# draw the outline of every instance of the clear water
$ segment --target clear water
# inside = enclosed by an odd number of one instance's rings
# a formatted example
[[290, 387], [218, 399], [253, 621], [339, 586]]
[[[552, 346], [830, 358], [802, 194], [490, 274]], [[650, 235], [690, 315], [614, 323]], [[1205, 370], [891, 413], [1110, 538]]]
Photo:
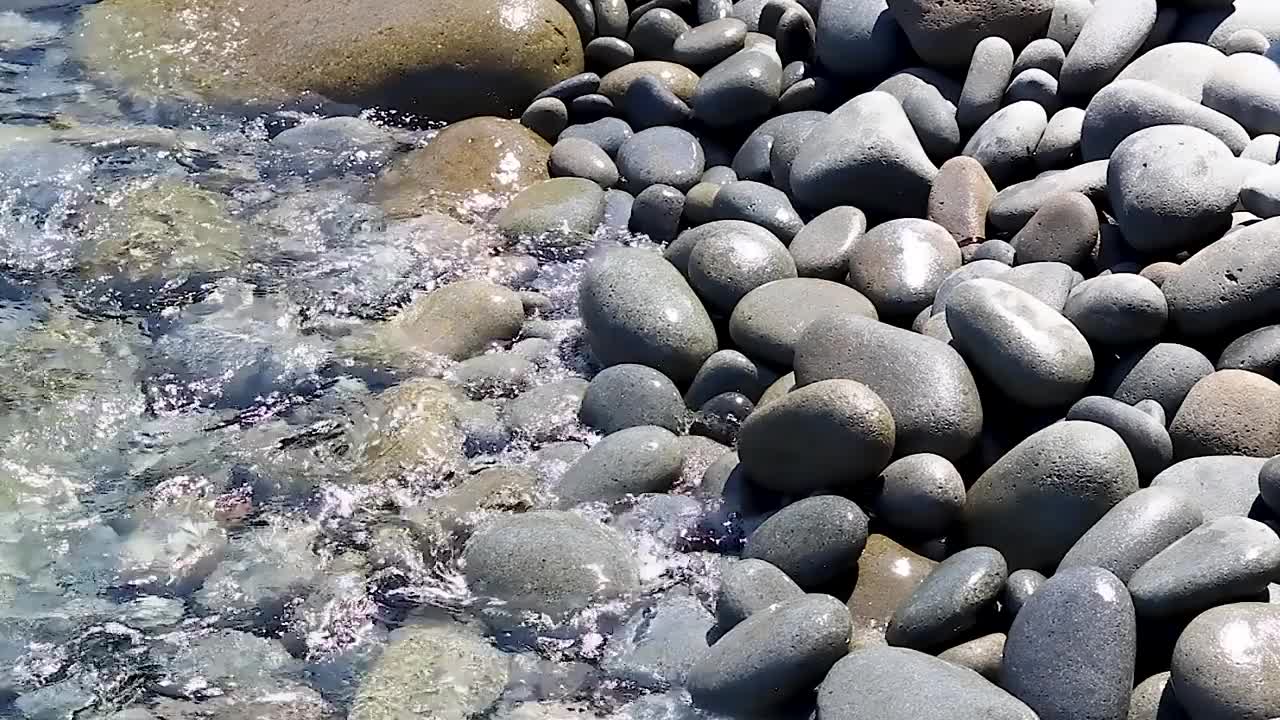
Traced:
[[[80, 2], [4, 0], [0, 18], [0, 718], [345, 718], [359, 681], [397, 627], [429, 617], [469, 623], [474, 610], [450, 546], [424, 552], [400, 520], [445, 487], [435, 476], [361, 481], [361, 460], [377, 430], [377, 397], [412, 373], [447, 373], [440, 365], [398, 371], [352, 359], [349, 342], [418, 293], [462, 277], [489, 277], [543, 293], [551, 302], [543, 327], [551, 340], [532, 381], [536, 386], [591, 371], [577, 344], [572, 292], [582, 260], [537, 265], [517, 250], [501, 251], [481, 229], [460, 237], [426, 221], [388, 221], [367, 198], [375, 173], [397, 154], [432, 140], [430, 130], [381, 129], [356, 119], [324, 124], [299, 113], [252, 119], [220, 117], [201, 107], [141, 106], [86, 79], [70, 58], [66, 39]], [[618, 607], [588, 612], [566, 628], [504, 639], [514, 670], [491, 717], [527, 701], [556, 701], [600, 717], [681, 718], [694, 716], [677, 693], [647, 697], [602, 677], [596, 663]], [[675, 545], [682, 516], [658, 502], [617, 520], [644, 555], [646, 589], [659, 590], [684, 579], [705, 590], [714, 566], [708, 556]], [[546, 476], [564, 469], [564, 459], [513, 440], [490, 420], [496, 398], [472, 405], [466, 466], [527, 465]], [[142, 206], [161, 235], [185, 234], [182, 249], [162, 255], [110, 245], [130, 209]], [[232, 220], [183, 204], [191, 187], [214, 194]], [[582, 430], [569, 423], [555, 432], [556, 440], [582, 440]]]

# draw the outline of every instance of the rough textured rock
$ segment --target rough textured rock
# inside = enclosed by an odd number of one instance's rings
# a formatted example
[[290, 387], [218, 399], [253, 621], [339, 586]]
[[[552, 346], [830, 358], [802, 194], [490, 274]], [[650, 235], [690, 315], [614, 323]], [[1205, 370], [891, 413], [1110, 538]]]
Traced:
[[1066, 57], [1060, 76], [1063, 94], [1070, 97], [1089, 97], [1117, 76], [1137, 53], [1156, 24], [1157, 8], [1156, 0], [1097, 0], [1093, 11], [1086, 21]]
[[981, 612], [994, 604], [1004, 586], [1008, 572], [1005, 560], [998, 551], [984, 546], [964, 549], [942, 562], [895, 612], [886, 630], [886, 640], [891, 645], [923, 650], [950, 646], [962, 638], [964, 634], [976, 626]]
[[1192, 388], [1199, 380], [1213, 372], [1213, 363], [1199, 351], [1189, 346], [1171, 343], [1160, 343], [1147, 349], [1134, 352], [1123, 358], [1111, 372], [1106, 384], [1108, 395], [1127, 404], [1134, 405], [1144, 400], [1154, 400], [1162, 406], [1167, 417], [1173, 417]]
[[1259, 473], [1266, 459], [1235, 456], [1212, 456], [1194, 458], [1174, 464], [1159, 475], [1152, 482], [1151, 487], [1163, 487], [1183, 492], [1200, 510], [1206, 521], [1225, 516], [1247, 516], [1252, 512], [1259, 495]]
[[958, 523], [962, 515], [965, 498], [965, 486], [963, 478], [950, 461], [938, 455], [922, 453], [900, 458], [889, 465], [878, 478], [882, 486], [874, 501], [873, 508], [877, 518], [892, 527], [924, 537], [944, 537]]
[[805, 593], [787, 574], [764, 560], [748, 558], [733, 564], [723, 572], [717, 597], [716, 610], [717, 625], [722, 631], [727, 631], [755, 613], [767, 610], [771, 606], [800, 598]]
[[1174, 92], [1144, 81], [1130, 79], [1113, 82], [1098, 92], [1087, 106], [1081, 132], [1081, 154], [1085, 161], [1099, 160], [1109, 157], [1125, 138], [1140, 130], [1161, 125], [1188, 125], [1208, 132], [1226, 144], [1233, 154], [1242, 152], [1249, 142], [1249, 135], [1243, 127], [1226, 115], [1205, 107]]
[[965, 510], [965, 535], [971, 544], [991, 546], [1002, 552], [1012, 569], [1052, 569], [1083, 534], [1116, 505], [1138, 489], [1138, 474], [1124, 442], [1114, 431], [1095, 423], [1068, 420], [1050, 426], [1026, 438], [988, 469], [969, 490]]
[[1173, 455], [1173, 444], [1163, 421], [1150, 415], [1143, 410], [1111, 398], [1099, 396], [1090, 396], [1078, 401], [1067, 413], [1066, 419], [1092, 421], [1109, 427], [1121, 435], [1132, 455], [1141, 478], [1147, 481], [1171, 464]]
[[1280, 454], [1280, 385], [1256, 373], [1239, 370], [1223, 370], [1204, 377], [1192, 388], [1168, 427], [1177, 459], [1214, 455], [1242, 455], [1256, 457], [1271, 457]]
[[[240, 3], [221, 1], [196, 5], [186, 0], [115, 0], [90, 7], [82, 18], [77, 44], [80, 57], [92, 69], [146, 97], [196, 98], [216, 102], [252, 100], [270, 104], [310, 91], [344, 104], [387, 107], [406, 114], [438, 120], [454, 120], [486, 114], [517, 116], [542, 89], [583, 70], [582, 42], [570, 14], [556, 0], [521, 0], [517, 7], [497, 0], [442, 0], [429, 6], [390, 0], [353, 5], [334, 0], [324, 2]], [[233, 42], [236, 52], [223, 51]]]
[[1001, 0], [979, 4], [960, 2], [928, 2], [924, 0], [890, 0], [889, 6], [917, 53], [929, 64], [960, 68], [967, 66], [976, 46], [986, 36], [1001, 36], [1018, 49], [1044, 33], [1054, 7], [1052, 0]]
[[611, 502], [633, 495], [667, 492], [680, 477], [684, 459], [675, 437], [669, 430], [655, 426], [637, 426], [618, 431], [601, 440], [568, 469], [553, 489], [561, 507], [567, 509], [584, 502], [606, 501]]
[[1178, 330], [1192, 336], [1207, 336], [1240, 327], [1256, 327], [1280, 309], [1280, 217], [1254, 224], [1232, 233], [1192, 256], [1162, 287], [1169, 304], [1171, 321]]
[[867, 537], [867, 517], [854, 502], [837, 496], [816, 496], [793, 503], [768, 519], [748, 537], [744, 551], [744, 558], [763, 560], [782, 570], [802, 588], [813, 589], [852, 573], [865, 546]]
[[1113, 573], [1126, 584], [1137, 569], [1161, 551], [1199, 526], [1203, 519], [1200, 509], [1179, 491], [1164, 487], [1148, 487], [1129, 496], [1116, 505], [1073, 545], [1059, 565], [1059, 571], [1075, 567], [1100, 567]]
[[963, 154], [946, 161], [939, 170], [930, 192], [927, 210], [927, 219], [946, 228], [960, 245], [968, 245], [986, 238], [987, 214], [996, 195], [996, 188], [980, 162]]
[[875, 306], [862, 294], [846, 285], [814, 278], [793, 278], [773, 281], [751, 291], [737, 303], [730, 318], [729, 331], [734, 342], [748, 354], [785, 368], [792, 364], [796, 347], [803, 332], [812, 321], [829, 314], [848, 313], [875, 319], [877, 315]]
[[885, 630], [896, 609], [905, 601], [933, 570], [939, 564], [914, 552], [882, 534], [871, 534], [868, 539], [866, 546], [858, 561], [857, 580], [848, 604], [853, 623], [852, 648], [885, 643]]
[[892, 413], [896, 430], [896, 449], [899, 454], [933, 453], [954, 461], [963, 456], [975, 443], [982, 427], [983, 411], [973, 377], [959, 354], [945, 343], [866, 318], [845, 314], [823, 318], [812, 322], [800, 337], [795, 358], [796, 378], [801, 387], [833, 378], [847, 378], [863, 383], [879, 394]]
[[1261, 603], [1239, 603], [1217, 607], [1196, 617], [1178, 639], [1173, 655], [1170, 682], [1178, 701], [1192, 718], [1237, 718], [1241, 720], [1265, 720], [1280, 715], [1280, 690], [1272, 680], [1280, 659], [1280, 606]]

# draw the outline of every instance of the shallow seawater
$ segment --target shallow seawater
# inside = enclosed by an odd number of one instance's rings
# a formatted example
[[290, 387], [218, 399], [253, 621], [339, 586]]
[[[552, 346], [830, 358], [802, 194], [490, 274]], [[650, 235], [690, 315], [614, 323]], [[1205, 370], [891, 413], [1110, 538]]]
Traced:
[[[573, 291], [583, 259], [543, 260], [535, 272], [511, 272], [529, 257], [500, 245], [480, 225], [466, 238], [426, 221], [389, 220], [368, 199], [373, 177], [395, 156], [432, 140], [431, 129], [384, 128], [361, 119], [328, 124], [294, 111], [253, 118], [219, 116], [206, 108], [140, 105], [84, 78], [66, 46], [80, 2], [9, 0], [0, 24], [0, 718], [342, 718], [349, 713], [357, 687], [398, 627], [435, 620], [478, 629], [477, 612], [457, 564], [457, 547], [430, 548], [403, 519], [448, 488], [451, 479], [438, 473], [366, 473], [381, 431], [383, 395], [413, 378], [448, 376], [448, 362], [386, 368], [350, 352], [356, 339], [422, 292], [462, 278], [484, 277], [543, 294], [546, 343], [530, 382], [537, 386], [592, 372], [577, 336]], [[679, 694], [648, 695], [600, 676], [596, 663], [624, 608], [594, 608], [563, 627], [490, 636], [510, 657], [512, 672], [489, 717], [528, 701], [556, 702], [579, 717], [695, 718]], [[679, 582], [707, 590], [715, 562], [675, 541], [674, 516], [660, 508], [637, 507], [618, 521], [644, 557], [644, 586], [652, 592]], [[462, 473], [494, 465], [526, 466], [546, 476], [563, 471], [567, 455], [515, 439], [491, 421], [501, 396], [471, 400]], [[590, 440], [572, 421], [557, 429], [557, 440]]]

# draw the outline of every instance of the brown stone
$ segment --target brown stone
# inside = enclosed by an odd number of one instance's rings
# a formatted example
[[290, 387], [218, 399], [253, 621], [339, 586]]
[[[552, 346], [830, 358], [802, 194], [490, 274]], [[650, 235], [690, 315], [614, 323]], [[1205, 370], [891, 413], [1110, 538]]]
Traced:
[[691, 70], [679, 64], [663, 61], [643, 61], [629, 64], [609, 73], [602, 78], [599, 91], [616, 103], [620, 101], [632, 82], [642, 76], [654, 76], [664, 84], [666, 88], [686, 103], [690, 102], [699, 80], [699, 76]]
[[967, 156], [956, 156], [942, 165], [934, 182], [929, 196], [927, 218], [947, 229], [961, 246], [979, 243], [986, 239], [986, 218], [997, 191], [982, 165], [976, 160]]
[[884, 535], [872, 533], [858, 562], [858, 573], [854, 590], [848, 602], [853, 624], [851, 647], [855, 649], [867, 645], [884, 643], [885, 630], [896, 609], [904, 602], [938, 564], [910, 550]]
[[215, 102], [279, 102], [309, 91], [338, 102], [393, 110], [419, 118], [450, 121], [482, 114], [517, 116], [541, 89], [583, 70], [583, 48], [572, 17], [557, 0], [272, 0], [107, 0], [85, 9], [77, 39], [79, 55], [90, 69], [145, 96], [186, 98]]
[[387, 213], [396, 217], [412, 216], [428, 211], [450, 212], [465, 216], [499, 207], [510, 197], [529, 186], [549, 178], [547, 164], [551, 147], [545, 140], [516, 122], [493, 117], [477, 117], [446, 127], [425, 147], [411, 152], [399, 159], [383, 172], [374, 188], [373, 197]]
[[1206, 376], [1195, 384], [1180, 407], [1169, 428], [1177, 460], [1210, 455], [1239, 455], [1264, 458], [1280, 455], [1280, 385], [1264, 376], [1244, 370], [1222, 370]]
[[1099, 240], [1100, 228], [1097, 210], [1087, 196], [1077, 191], [1054, 195], [1047, 200], [1010, 242], [1016, 250], [1017, 264], [1036, 262], [1061, 262], [1081, 269], [1091, 260]]

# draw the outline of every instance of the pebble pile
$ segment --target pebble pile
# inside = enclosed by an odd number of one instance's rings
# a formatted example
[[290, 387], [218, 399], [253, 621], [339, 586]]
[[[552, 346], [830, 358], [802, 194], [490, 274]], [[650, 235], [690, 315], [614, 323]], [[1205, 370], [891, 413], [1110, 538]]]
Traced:
[[[346, 717], [359, 720], [1275, 720], [1280, 711], [1280, 0], [644, 0], [477, 0], [477, 16], [532, 51], [519, 58], [469, 36], [462, 60], [446, 57], [470, 6], [447, 0], [438, 19], [418, 11], [385, 55], [366, 39], [327, 46], [296, 27], [295, 53], [266, 79], [291, 91], [328, 67], [326, 94], [345, 102], [388, 105], [451, 123], [409, 153], [363, 118], [324, 119], [273, 136], [327, 152], [321, 122], [343, 148], [367, 130], [368, 202], [394, 221], [430, 223], [429, 248], [462, 247], [448, 237], [486, 238], [471, 275], [401, 299], [368, 326], [341, 336], [324, 360], [378, 389], [350, 445], [354, 482], [428, 484], [422, 499], [398, 484], [357, 546], [374, 567], [428, 566], [455, 585], [430, 622], [387, 611], [388, 643], [358, 674]], [[239, 265], [254, 241], [227, 223], [220, 194], [184, 189], [182, 212], [148, 206], [146, 190], [85, 220], [96, 241], [80, 266], [152, 293], [171, 269], [142, 262], [112, 241], [146, 235], [132, 209], [200, 228], [180, 243], [203, 278]], [[236, 628], [252, 627], [258, 586], [221, 561], [183, 590]], [[108, 0], [85, 11], [88, 39], [114, 28], [160, 34], [138, 0]], [[428, 61], [436, 63], [411, 80], [461, 98], [445, 109], [389, 81], [385, 68]], [[384, 35], [394, 16], [370, 10], [350, 31]], [[195, 364], [176, 333], [157, 352], [185, 368]], [[338, 715], [277, 709], [254, 717], [323, 720]], [[253, 33], [242, 53], [262, 64], [272, 45]], [[316, 422], [302, 442], [326, 443], [342, 433]], [[223, 78], [218, 102], [240, 91]]]

